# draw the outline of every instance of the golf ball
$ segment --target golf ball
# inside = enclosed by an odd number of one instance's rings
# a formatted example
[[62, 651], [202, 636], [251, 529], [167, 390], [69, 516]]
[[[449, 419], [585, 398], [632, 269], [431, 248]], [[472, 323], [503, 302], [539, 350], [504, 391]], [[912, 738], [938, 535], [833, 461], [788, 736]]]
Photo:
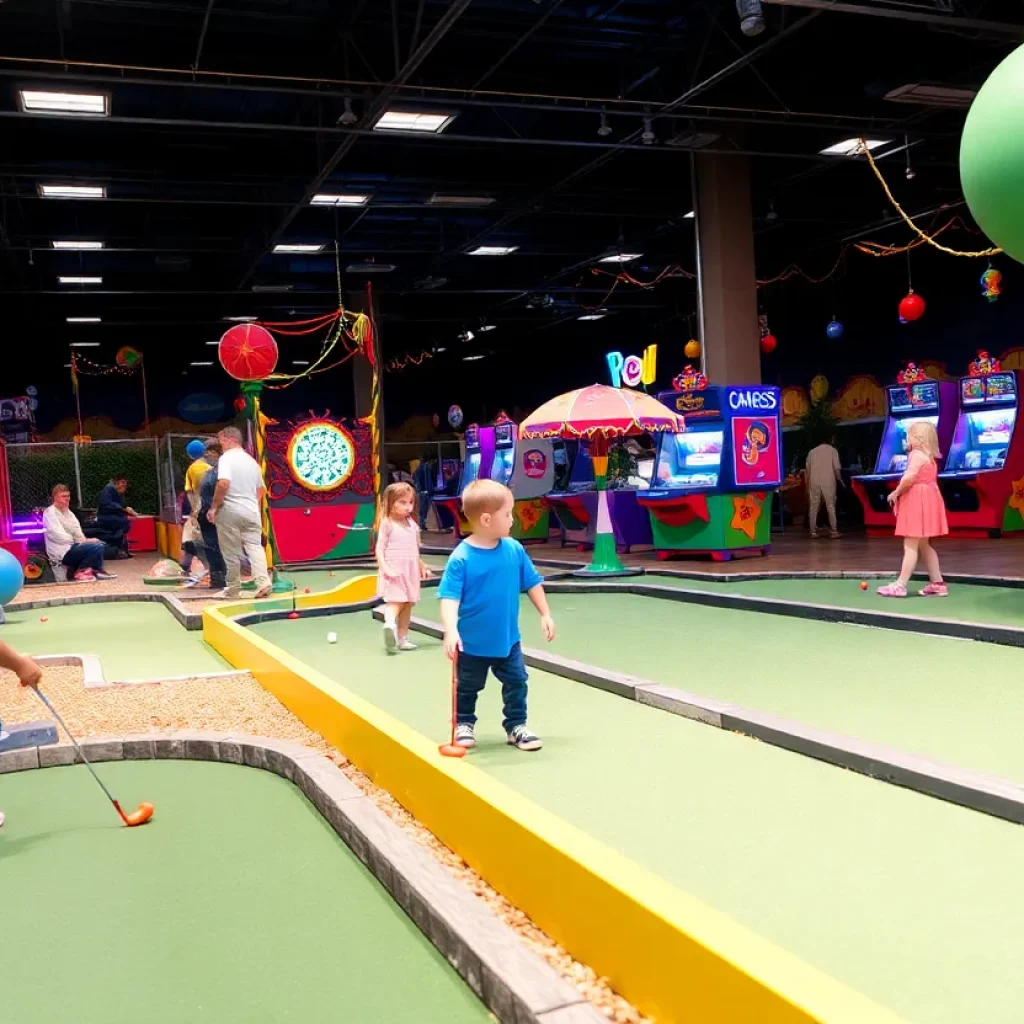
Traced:
[[336, 632], [328, 632], [327, 637], [327, 643], [333, 644], [337, 642], [337, 636]]
[[308, 595], [311, 591], [309, 587], [305, 587], [304, 589], [304, 593]]
[[41, 616], [40, 619], [41, 622], [45, 623], [49, 620], [47, 616]]
[[868, 588], [868, 584], [865, 580], [860, 583], [860, 589], [865, 592]]

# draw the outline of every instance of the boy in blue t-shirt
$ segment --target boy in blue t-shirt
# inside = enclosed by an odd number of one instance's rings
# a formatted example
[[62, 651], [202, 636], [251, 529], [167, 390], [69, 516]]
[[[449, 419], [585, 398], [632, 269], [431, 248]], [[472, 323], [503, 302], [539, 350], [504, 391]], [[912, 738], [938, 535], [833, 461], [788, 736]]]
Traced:
[[527, 728], [527, 675], [522, 657], [518, 619], [520, 593], [525, 591], [540, 614], [542, 628], [549, 643], [555, 637], [555, 626], [543, 588], [543, 581], [521, 544], [509, 537], [513, 523], [513, 494], [506, 486], [490, 480], [476, 480], [465, 489], [462, 498], [463, 513], [473, 526], [473, 533], [458, 545], [449, 559], [439, 586], [445, 655], [457, 661], [456, 744], [468, 748], [475, 746], [476, 702], [491, 670], [501, 682], [507, 743], [527, 752], [541, 749], [542, 741]]

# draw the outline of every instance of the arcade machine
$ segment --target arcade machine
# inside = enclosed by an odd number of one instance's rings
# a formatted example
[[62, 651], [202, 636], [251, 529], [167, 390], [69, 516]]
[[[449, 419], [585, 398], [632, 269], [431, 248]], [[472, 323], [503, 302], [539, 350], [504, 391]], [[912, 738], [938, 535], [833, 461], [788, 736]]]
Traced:
[[940, 453], [948, 452], [956, 417], [955, 382], [927, 380], [922, 371], [910, 364], [897, 378], [898, 384], [886, 388], [887, 419], [873, 474], [854, 476], [851, 480], [852, 489], [862, 505], [866, 530], [869, 536], [892, 536], [896, 519], [887, 501], [888, 494], [896, 485], [908, 464], [907, 432], [911, 425], [923, 418], [934, 423], [939, 437]]
[[489, 478], [495, 455], [495, 427], [466, 426], [464, 438], [465, 450], [465, 458], [456, 493], [434, 496], [434, 504], [440, 522], [452, 522], [456, 537], [464, 537], [470, 532], [469, 525], [462, 515], [461, 506], [461, 496], [466, 487], [478, 478]]
[[460, 487], [460, 480], [462, 465], [461, 460], [452, 458], [443, 458], [438, 461], [434, 485], [431, 495], [431, 503], [434, 509], [439, 527], [443, 530], [450, 530], [454, 528], [458, 518], [447, 505], [441, 503], [446, 499], [457, 497]]
[[639, 502], [649, 513], [658, 559], [703, 553], [721, 562], [740, 554], [766, 554], [770, 548], [772, 493], [781, 485], [781, 394], [779, 388], [764, 386], [738, 387], [708, 386], [704, 375], [688, 367], [673, 382], [677, 390], [660, 393], [658, 399], [685, 418], [686, 432], [660, 435], [652, 487], [639, 495]]
[[554, 488], [555, 472], [554, 449], [550, 440], [518, 440], [518, 425], [501, 412], [494, 426], [494, 455], [490, 478], [509, 487], [512, 491], [515, 499], [512, 537], [526, 543], [547, 541], [550, 525], [550, 512], [542, 497]]
[[325, 414], [282, 424], [270, 420], [266, 426], [265, 467], [269, 515], [279, 558], [284, 563], [306, 563], [372, 554], [375, 503], [371, 429], [365, 421], [334, 419]]
[[944, 469], [939, 473], [939, 484], [946, 507], [950, 531], [963, 536], [997, 536], [1003, 532], [1024, 531], [1024, 431], [1016, 427], [1021, 371], [1002, 371], [998, 362], [982, 351], [970, 367], [970, 375], [959, 380], [959, 414]]
[[[593, 466], [587, 440], [566, 442], [567, 483], [544, 496], [544, 501], [564, 531], [566, 542], [574, 544], [582, 551], [593, 547], [598, 503]], [[621, 553], [628, 553], [634, 545], [650, 545], [652, 541], [650, 519], [646, 511], [638, 503], [638, 490], [634, 488], [612, 488], [607, 491], [608, 504], [617, 550]]]

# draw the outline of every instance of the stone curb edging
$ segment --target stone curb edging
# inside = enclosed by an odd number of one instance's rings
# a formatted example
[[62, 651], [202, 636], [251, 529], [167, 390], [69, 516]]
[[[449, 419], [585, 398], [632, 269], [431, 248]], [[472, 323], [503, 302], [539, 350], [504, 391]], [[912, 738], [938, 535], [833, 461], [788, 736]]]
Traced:
[[120, 686], [151, 685], [168, 682], [250, 676], [249, 670], [239, 670], [228, 667], [222, 670], [202, 673], [189, 673], [177, 675], [163, 675], [151, 678], [138, 678], [119, 680], [106, 680], [100, 657], [93, 654], [70, 653], [66, 654], [32, 655], [34, 661], [42, 667], [80, 667], [83, 672], [83, 683], [86, 688], [104, 688]]
[[[230, 733], [180, 731], [167, 734], [144, 734], [86, 739], [79, 742], [91, 762], [130, 760], [194, 760], [236, 764], [269, 771], [295, 784], [475, 993], [502, 1024], [607, 1024], [606, 1018], [573, 987], [531, 951], [518, 935], [382, 812], [326, 757], [295, 742]], [[71, 743], [0, 753], [0, 774], [81, 763]]]
[[15, 602], [4, 606], [8, 614], [39, 609], [85, 604], [127, 602], [162, 603], [186, 630], [197, 631], [202, 629], [202, 612], [190, 610], [172, 594], [139, 591], [131, 592], [54, 597], [37, 600]]
[[[1019, 824], [1024, 824], [1024, 785], [1002, 777], [964, 769], [873, 742], [809, 726], [768, 713], [751, 710], [735, 704], [665, 686], [643, 678], [607, 670], [531, 648], [522, 649], [525, 664], [661, 710], [724, 730], [736, 733], [876, 779]], [[441, 639], [443, 631], [439, 623], [413, 616], [409, 627], [426, 635]], [[382, 619], [381, 611], [374, 611], [374, 618]]]

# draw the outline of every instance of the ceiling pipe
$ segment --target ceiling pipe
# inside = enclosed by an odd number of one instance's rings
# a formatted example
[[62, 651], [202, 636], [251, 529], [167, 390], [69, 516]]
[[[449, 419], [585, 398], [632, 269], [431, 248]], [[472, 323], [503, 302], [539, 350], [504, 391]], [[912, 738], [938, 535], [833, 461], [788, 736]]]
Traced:
[[955, 16], [905, 6], [895, 7], [876, 4], [840, 2], [836, 0], [762, 0], [763, 3], [781, 6], [861, 15], [926, 24], [954, 30], [961, 30], [1001, 38], [1024, 40], [1024, 25]]

